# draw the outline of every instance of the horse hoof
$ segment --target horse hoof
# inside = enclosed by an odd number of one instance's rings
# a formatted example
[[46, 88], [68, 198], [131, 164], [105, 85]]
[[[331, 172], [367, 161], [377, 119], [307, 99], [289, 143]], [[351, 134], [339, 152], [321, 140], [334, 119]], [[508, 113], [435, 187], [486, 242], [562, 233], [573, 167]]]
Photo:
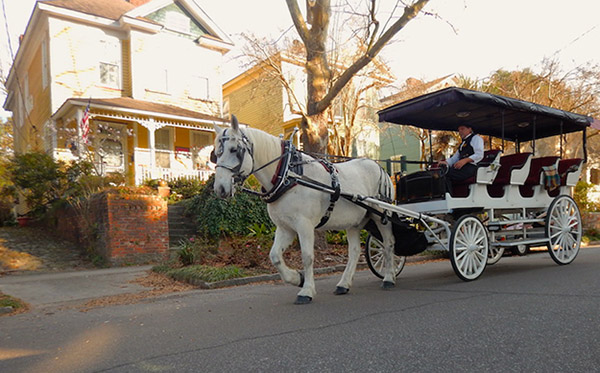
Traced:
[[303, 287], [305, 279], [303, 273], [298, 271], [298, 273], [300, 277], [300, 282], [298, 286], [299, 287]]
[[311, 303], [312, 299], [312, 297], [308, 296], [297, 296], [297, 300], [293, 303], [297, 305], [307, 304]]
[[387, 281], [383, 281], [381, 285], [381, 288], [385, 290], [387, 290], [391, 289], [395, 287], [395, 284], [393, 282]]
[[349, 291], [349, 289], [344, 287], [337, 286], [334, 292], [335, 295], [340, 295], [347, 294]]

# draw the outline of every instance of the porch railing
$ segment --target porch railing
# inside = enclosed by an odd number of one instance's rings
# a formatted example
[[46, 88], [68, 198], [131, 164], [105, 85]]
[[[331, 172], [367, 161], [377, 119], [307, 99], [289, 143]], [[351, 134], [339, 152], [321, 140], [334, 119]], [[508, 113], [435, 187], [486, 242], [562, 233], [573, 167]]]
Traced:
[[[190, 152], [159, 150], [155, 151], [156, 157], [153, 168], [151, 165], [151, 152], [147, 149], [136, 148], [134, 152], [135, 164], [135, 181], [136, 185], [141, 185], [146, 179], [162, 179], [167, 181], [181, 178], [207, 180], [215, 171], [208, 169], [199, 169], [198, 166], [193, 164], [192, 155]], [[162, 167], [166, 163], [171, 167]]]

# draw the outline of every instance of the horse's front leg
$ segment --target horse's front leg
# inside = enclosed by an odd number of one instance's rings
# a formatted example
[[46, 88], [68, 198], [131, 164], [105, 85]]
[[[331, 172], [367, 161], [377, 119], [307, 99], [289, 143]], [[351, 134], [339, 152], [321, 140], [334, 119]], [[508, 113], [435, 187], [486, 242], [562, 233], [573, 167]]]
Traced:
[[395, 239], [393, 234], [392, 227], [392, 223], [388, 221], [385, 225], [379, 221], [376, 221], [376, 224], [380, 233], [382, 234], [384, 250], [383, 249], [384, 267], [384, 278], [381, 287], [384, 289], [394, 288], [396, 279], [393, 259]]
[[342, 276], [336, 287], [334, 294], [339, 295], [348, 293], [352, 282], [360, 255], [360, 230], [355, 228], [350, 228], [346, 230], [348, 243], [348, 261]]
[[310, 225], [310, 222], [306, 222], [298, 231], [298, 235], [301, 249], [302, 259], [304, 271], [304, 282], [295, 302], [295, 304], [309, 304], [316, 293], [314, 281], [314, 272], [313, 268], [314, 258], [314, 240], [315, 234], [314, 227]]
[[285, 228], [277, 227], [273, 244], [270, 253], [270, 259], [272, 263], [277, 269], [283, 282], [298, 286], [302, 286], [302, 276], [297, 271], [289, 269], [284, 260], [283, 255], [285, 251], [292, 243], [295, 237], [295, 232]]

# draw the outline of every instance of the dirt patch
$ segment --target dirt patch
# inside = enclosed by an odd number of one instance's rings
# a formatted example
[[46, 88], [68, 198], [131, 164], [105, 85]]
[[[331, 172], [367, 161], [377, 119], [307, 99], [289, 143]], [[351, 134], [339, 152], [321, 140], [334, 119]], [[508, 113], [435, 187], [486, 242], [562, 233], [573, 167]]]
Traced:
[[103, 297], [94, 299], [73, 307], [83, 312], [86, 312], [92, 309], [101, 307], [117, 305], [124, 305], [137, 303], [148, 298], [155, 297], [160, 295], [185, 291], [194, 289], [195, 287], [189, 284], [176, 281], [171, 279], [166, 276], [149, 271], [145, 276], [136, 279], [130, 282], [135, 283], [152, 289], [136, 293], [129, 293]]

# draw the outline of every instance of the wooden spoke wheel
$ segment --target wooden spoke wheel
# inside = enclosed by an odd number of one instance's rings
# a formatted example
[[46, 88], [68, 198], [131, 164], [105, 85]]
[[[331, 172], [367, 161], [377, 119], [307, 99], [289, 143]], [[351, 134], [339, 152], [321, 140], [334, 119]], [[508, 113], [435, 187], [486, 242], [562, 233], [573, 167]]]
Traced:
[[548, 247], [549, 253], [552, 258], [557, 264], [562, 265], [568, 264], [572, 262], [578, 254], [580, 247], [582, 235], [582, 225], [580, 212], [576, 203], [569, 195], [560, 195], [551, 202], [546, 218], [546, 236], [548, 239]]
[[487, 265], [492, 265], [496, 263], [500, 260], [504, 253], [505, 249], [504, 247], [492, 246], [490, 246], [489, 249], [487, 261]]
[[[374, 275], [382, 279], [384, 278], [384, 268], [383, 243], [372, 235], [369, 235], [366, 241], [365, 256], [368, 267]], [[401, 273], [406, 261], [406, 256], [398, 256], [392, 253], [392, 258], [396, 277]]]
[[456, 223], [452, 232], [449, 247], [451, 264], [458, 277], [465, 281], [471, 281], [477, 279], [483, 272], [487, 263], [489, 248], [489, 242], [487, 230], [479, 218], [472, 215], [463, 215]]

